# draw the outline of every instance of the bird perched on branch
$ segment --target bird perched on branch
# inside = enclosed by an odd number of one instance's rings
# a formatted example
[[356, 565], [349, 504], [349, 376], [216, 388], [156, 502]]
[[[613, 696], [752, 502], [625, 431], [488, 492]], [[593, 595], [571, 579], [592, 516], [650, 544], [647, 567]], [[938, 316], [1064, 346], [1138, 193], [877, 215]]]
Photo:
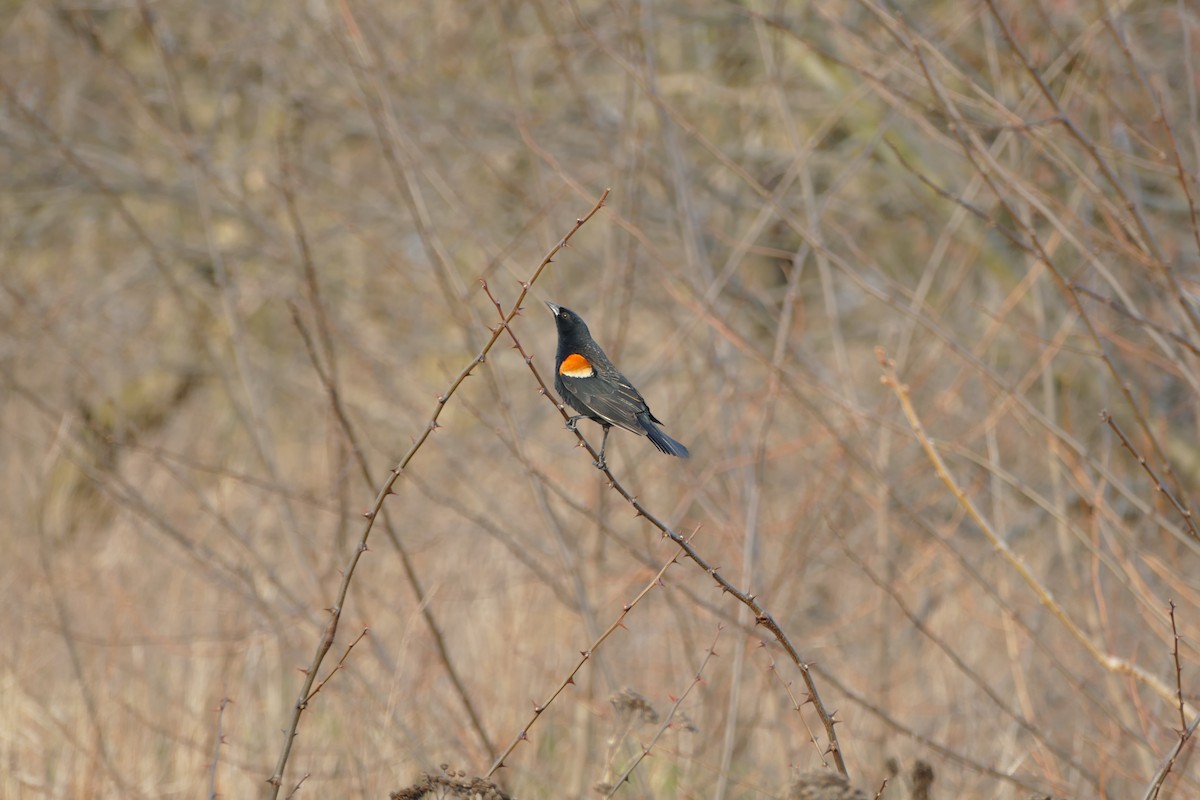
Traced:
[[603, 440], [596, 467], [606, 469], [605, 452], [610, 429], [616, 426], [648, 438], [663, 453], [682, 458], [689, 458], [688, 449], [657, 427], [663, 423], [654, 416], [642, 396], [626, 377], [619, 372], [592, 337], [586, 324], [575, 312], [553, 303], [546, 302], [555, 317], [558, 336], [555, 388], [564, 402], [579, 414], [568, 419], [568, 427], [574, 431], [580, 419], [592, 419], [603, 427]]

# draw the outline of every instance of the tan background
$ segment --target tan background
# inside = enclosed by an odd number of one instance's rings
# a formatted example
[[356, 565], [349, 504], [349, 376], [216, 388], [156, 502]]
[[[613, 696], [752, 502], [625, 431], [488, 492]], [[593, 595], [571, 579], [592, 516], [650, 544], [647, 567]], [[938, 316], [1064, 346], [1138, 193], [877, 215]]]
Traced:
[[[1167, 600], [1176, 601], [1184, 695], [1197, 694], [1198, 537], [1138, 463], [1140, 454], [1184, 507], [1197, 481], [1197, 312], [1198, 16], [1192, 3], [908, 3], [900, 15], [872, 2], [771, 3], [631, 2], [167, 3], [149, 5], [6, 3], [0, 23], [0, 599], [0, 797], [249, 797], [264, 793], [300, 683], [377, 489], [497, 323], [480, 276], [507, 309], [545, 252], [611, 186], [610, 201], [545, 272], [513, 329], [544, 373], [553, 365], [554, 329], [543, 299], [573, 307], [694, 457], [683, 463], [618, 430], [609, 444], [615, 475], [738, 585], [752, 589], [816, 669], [854, 780], [873, 796], [894, 757], [906, 776], [916, 758], [934, 767], [936, 797], [1141, 796], [1177, 740], [1181, 722]], [[479, 775], [675, 550], [602, 482], [506, 339], [458, 392], [387, 503], [396, 539], [377, 526], [357, 570], [323, 678], [365, 626], [371, 629], [304, 714], [282, 794], [308, 776], [297, 796], [383, 797], [443, 762]], [[699, 683], [620, 797], [785, 797], [792, 769], [820, 769], [826, 741], [794, 666], [696, 566], [682, 560], [648, 593], [510, 757], [500, 779], [520, 798], [589, 797], [647, 745], [725, 625]], [[873, 351], [885, 347], [950, 475], [980, 515], [973, 520], [923, 451]], [[1190, 747], [1165, 781], [1163, 797], [1200, 794]], [[657, 725], [631, 712], [629, 688], [656, 710]], [[998, 554], [985, 528], [1008, 544], [1031, 580]], [[1108, 408], [1137, 456], [1099, 419]], [[883, 795], [907, 797], [903, 775]]]

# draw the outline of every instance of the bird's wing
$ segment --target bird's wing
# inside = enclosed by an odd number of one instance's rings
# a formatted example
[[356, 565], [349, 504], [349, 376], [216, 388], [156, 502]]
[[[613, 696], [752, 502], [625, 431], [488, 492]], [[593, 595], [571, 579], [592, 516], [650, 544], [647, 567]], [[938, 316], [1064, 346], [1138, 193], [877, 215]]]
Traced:
[[581, 378], [560, 376], [561, 383], [582, 408], [609, 423], [642, 435], [647, 433], [638, 421], [638, 415], [648, 410], [644, 399], [623, 375], [617, 373], [611, 376], [595, 375]]

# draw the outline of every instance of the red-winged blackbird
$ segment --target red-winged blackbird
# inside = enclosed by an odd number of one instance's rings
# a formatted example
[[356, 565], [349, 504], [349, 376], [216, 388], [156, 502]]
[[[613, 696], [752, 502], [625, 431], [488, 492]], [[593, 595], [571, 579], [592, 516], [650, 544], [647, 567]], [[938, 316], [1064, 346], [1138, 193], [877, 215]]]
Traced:
[[618, 371], [592, 337], [586, 324], [575, 312], [553, 303], [546, 302], [555, 317], [558, 336], [555, 388], [565, 403], [580, 413], [567, 422], [573, 431], [579, 419], [592, 419], [603, 426], [603, 442], [596, 466], [602, 469], [606, 467], [605, 450], [610, 430], [614, 425], [649, 438], [658, 450], [669, 455], [684, 458], [690, 457], [687, 448], [664, 433], [658, 426], [661, 422], [652, 413], [641, 395], [625, 376]]

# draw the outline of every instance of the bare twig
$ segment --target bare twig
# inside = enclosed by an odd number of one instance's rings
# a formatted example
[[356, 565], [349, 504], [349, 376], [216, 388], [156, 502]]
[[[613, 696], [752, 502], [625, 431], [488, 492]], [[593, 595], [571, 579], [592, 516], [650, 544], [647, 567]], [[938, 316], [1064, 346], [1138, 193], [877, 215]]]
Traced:
[[[797, 712], [800, 719], [805, 728], [809, 740], [816, 750], [823, 766], [828, 766], [825, 757], [825, 753], [821, 748], [817, 738], [801, 712], [803, 705], [797, 698], [793, 690], [793, 681], [785, 680], [777, 668], [775, 660], [768, 655], [768, 671], [772, 673], [781, 684], [791, 703], [793, 710]], [[760, 646], [765, 649], [765, 642], [760, 641]]]
[[617, 779], [606, 794], [606, 798], [612, 798], [623, 785], [628, 781], [631, 774], [652, 751], [655, 744], [670, 727], [677, 711], [692, 689], [702, 681], [703, 672], [711, 658], [716, 655], [715, 648], [724, 626], [718, 624], [718, 630], [705, 654], [690, 683], [680, 695], [667, 714], [649, 743], [642, 746], [641, 751], [635, 759]]
[[1079, 294], [1106, 304], [1119, 314], [1139, 324], [1156, 331], [1189, 350], [1195, 355], [1200, 355], [1200, 347], [1182, 335], [1133, 312], [1117, 299], [1104, 296], [1078, 284], [1072, 284], [1071, 289]]
[[1015, 569], [1042, 604], [1084, 648], [1103, 669], [1118, 674], [1130, 676], [1165, 699], [1174, 699], [1174, 692], [1159, 678], [1135, 663], [1105, 652], [1072, 618], [1041, 581], [997, 532], [949, 472], [934, 443], [927, 433], [912, 403], [907, 386], [898, 379], [894, 365], [882, 347], [876, 347], [876, 354], [883, 371], [883, 383], [891, 389], [896, 396], [918, 442], [936, 471], [937, 475], [969, 517], [980, 529], [999, 555]]
[[1169, 614], [1171, 622], [1173, 639], [1172, 644], [1172, 652], [1176, 676], [1176, 688], [1181, 727], [1181, 732], [1185, 731], [1187, 727], [1186, 715], [1182, 689], [1182, 671], [1179, 653], [1180, 638], [1178, 632], [1175, 614], [1176, 606], [1173, 600], [1169, 600]]
[[[1200, 539], [1200, 532], [1197, 528], [1192, 511], [1179, 500], [1175, 496], [1162, 482], [1155, 473], [1145, 457], [1138, 452], [1107, 410], [1101, 410], [1100, 418], [1120, 439], [1123, 445], [1144, 469], [1153, 482], [1155, 490], [1165, 496], [1183, 519], [1189, 531], [1194, 538]], [[1172, 603], [1172, 623], [1174, 624], [1173, 610], [1174, 606]]]
[[[627, 489], [615, 477], [607, 464], [602, 470], [612, 488], [632, 506], [638, 516], [645, 518], [664, 535], [671, 539], [690, 559], [716, 582], [723, 592], [727, 592], [753, 612], [756, 624], [768, 630], [783, 648], [803, 676], [807, 690], [806, 702], [812, 703], [825, 729], [829, 741], [828, 751], [833, 757], [837, 769], [844, 775], [848, 773], [835, 730], [835, 712], [827, 711], [820, 697], [809, 664], [800, 657], [799, 652], [773, 616], [758, 603], [755, 595], [737, 588], [729, 581], [692, 546], [691, 542], [652, 513]], [[512, 316], [504, 317], [501, 305], [484, 282], [484, 287], [502, 319], [501, 325], [495, 330], [507, 330], [515, 346], [539, 384], [539, 392], [551, 401], [566, 421], [570, 416], [563, 401], [555, 398], [533, 362], [533, 358], [524, 348], [510, 325]], [[581, 446], [599, 463], [598, 453], [576, 427], [573, 431]]]
[[[482, 720], [450, 655], [445, 636], [434, 615], [427, 593], [418, 576], [417, 571], [385, 508], [382, 515], [384, 533], [395, 549], [406, 578], [415, 595], [422, 619], [425, 623], [447, 676], [465, 710], [472, 728], [486, 752], [491, 753], [495, 748], [483, 725]], [[347, 441], [357, 463], [365, 485], [371, 485], [372, 477], [360, 438], [351, 423], [334, 376], [321, 363], [313, 339], [294, 304], [289, 303], [293, 321], [299, 332], [314, 370], [324, 386], [336, 419]]]
[[215, 800], [218, 796], [216, 781], [221, 747], [224, 742], [224, 737], [222, 729], [224, 711], [228, 704], [232, 702], [229, 697], [223, 697], [219, 704], [214, 743], [209, 774], [209, 800]]
[[334, 675], [344, 667], [346, 660], [352, 650], [367, 634], [369, 629], [365, 627], [356, 639], [350, 642], [343, 654], [335, 666], [326, 676], [315, 685], [311, 692], [305, 700], [305, 703], [310, 702], [322, 689]]
[[1171, 622], [1173, 639], [1172, 652], [1175, 667], [1177, 702], [1181, 726], [1177, 740], [1171, 752], [1163, 759], [1152, 781], [1143, 796], [1143, 800], [1156, 800], [1166, 779], [1183, 749], [1187, 745], [1200, 722], [1200, 714], [1196, 715], [1189, 725], [1186, 721], [1186, 713], [1182, 687], [1182, 671], [1179, 653], [1179, 637], [1175, 615], [1176, 605], [1173, 600], [1169, 600], [1169, 613]]
[[467, 363], [443, 394], [438, 395], [435, 408], [421, 433], [393, 469], [379, 490], [369, 510], [364, 515], [367, 521], [345, 569], [334, 604], [329, 608], [330, 619], [319, 641], [311, 663], [305, 671], [305, 678], [292, 712], [277, 765], [267, 782], [272, 787], [267, 796], [274, 800], [278, 795], [301, 717], [306, 707], [319, 667], [333, 643], [355, 569], [362, 555], [367, 549], [367, 543], [375, 521], [388, 495], [392, 494], [392, 487], [432, 432], [439, 427], [438, 420], [449, 399], [478, 366], [483, 363], [503, 331], [521, 309], [521, 304], [534, 284], [559, 251], [566, 247], [574, 234], [602, 208], [609, 193], [607, 188], [587, 214], [577, 219], [568, 233], [549, 250], [527, 281], [522, 283], [522, 290], [508, 315], [503, 315], [504, 323], [493, 330], [490, 337], [478, 354]]
[[1171, 752], [1164, 758], [1152, 781], [1143, 796], [1143, 800], [1155, 800], [1158, 796], [1164, 781], [1187, 743], [1189, 742], [1200, 723], [1200, 714], [1197, 714], [1189, 725], [1183, 730]]
[[544, 703], [534, 705], [532, 716], [508, 746], [496, 759], [484, 777], [490, 778], [497, 770], [505, 766], [505, 761], [520, 743], [528, 740], [528, 732], [541, 716], [544, 711], [558, 698], [567, 687], [574, 684], [576, 676], [590, 660], [595, 651], [619, 628], [624, 627], [624, 620], [636, 605], [656, 586], [660, 585], [662, 577], [670, 566], [677, 562], [677, 556], [673, 556], [670, 560], [666, 561], [654, 576], [630, 602], [624, 605], [619, 615], [592, 643], [586, 650], [580, 651], [580, 657], [572, 669]]
[[890, 597], [911, 625], [937, 647], [954, 665], [964, 675], [1006, 715], [1050, 752], [1073, 768], [1096, 789], [1101, 787], [1095, 775], [1063, 748], [1056, 745], [1050, 737], [1040, 730], [1017, 709], [1010, 706], [988, 682], [959, 655], [947, 641], [933, 630], [908, 605], [895, 586], [875, 573], [863, 559], [840, 537], [836, 537], [844, 554], [879, 588]]
[[286, 796], [286, 800], [292, 800], [295, 798], [303, 784], [306, 781], [311, 777], [311, 773], [305, 773]]

